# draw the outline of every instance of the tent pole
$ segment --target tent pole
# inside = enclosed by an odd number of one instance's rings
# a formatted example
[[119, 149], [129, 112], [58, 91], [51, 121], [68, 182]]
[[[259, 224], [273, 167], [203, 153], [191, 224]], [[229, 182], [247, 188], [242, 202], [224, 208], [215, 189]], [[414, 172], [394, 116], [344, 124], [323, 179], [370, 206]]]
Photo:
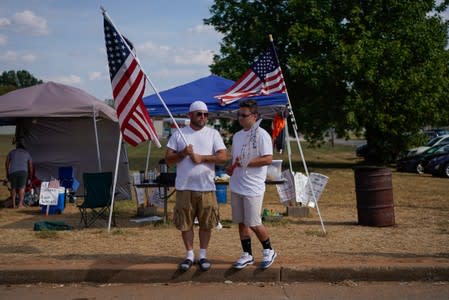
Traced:
[[97, 152], [97, 156], [98, 162], [99, 172], [102, 172], [101, 158], [99, 144], [97, 127], [96, 120], [96, 113], [95, 108], [96, 107], [92, 106], [93, 110], [93, 120], [95, 136]]
[[149, 160], [151, 152], [151, 140], [149, 140], [148, 143], [147, 151], [146, 164], [145, 171], [144, 175], [145, 173], [145, 178], [149, 179], [148, 178], [148, 174]]
[[[292, 152], [291, 151], [291, 147], [289, 139], [288, 122], [286, 122], [285, 129], [285, 142], [287, 147], [287, 151], [289, 163], [289, 167], [291, 172], [293, 173], [292, 160], [291, 156]], [[288, 120], [287, 118], [286, 120]]]
[[117, 152], [116, 164], [114, 174], [113, 186], [111, 196], [111, 202], [109, 218], [108, 225], [108, 232], [110, 232], [111, 227], [111, 223], [114, 206], [115, 191], [116, 187], [118, 171], [118, 167], [120, 159], [121, 146], [122, 142], [122, 134], [120, 130], [118, 131], [120, 132]]
[[306, 175], [309, 179], [309, 185], [312, 196], [317, 209], [317, 212], [319, 216], [323, 232], [326, 234], [326, 232], [322, 218], [320, 212], [318, 204], [318, 202], [316, 199], [315, 193], [310, 178], [308, 170], [306, 163], [298, 134], [298, 128], [296, 122], [290, 103], [291, 103], [289, 97], [288, 92], [286, 92], [286, 94], [288, 101], [288, 108], [290, 117], [293, 127], [298, 148], [300, 152], [301, 157]]

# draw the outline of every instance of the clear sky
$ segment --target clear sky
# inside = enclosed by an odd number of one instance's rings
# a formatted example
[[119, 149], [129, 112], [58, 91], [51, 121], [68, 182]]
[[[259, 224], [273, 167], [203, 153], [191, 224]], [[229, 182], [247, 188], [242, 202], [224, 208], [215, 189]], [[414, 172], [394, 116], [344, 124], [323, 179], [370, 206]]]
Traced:
[[[27, 70], [37, 78], [47, 81], [53, 81], [66, 84], [80, 88], [100, 99], [112, 98], [111, 86], [108, 71], [103, 29], [103, 18], [99, 6], [104, 7], [119, 31], [135, 45], [140, 62], [156, 88], [161, 91], [211, 74], [208, 67], [212, 62], [212, 56], [219, 51], [219, 46], [222, 36], [209, 27], [204, 26], [202, 19], [210, 17], [209, 8], [213, 4], [213, 0], [130, 0], [126, 1], [108, 0], [0, 0], [0, 72], [11, 70]], [[154, 93], [151, 87], [147, 86], [145, 96]]]

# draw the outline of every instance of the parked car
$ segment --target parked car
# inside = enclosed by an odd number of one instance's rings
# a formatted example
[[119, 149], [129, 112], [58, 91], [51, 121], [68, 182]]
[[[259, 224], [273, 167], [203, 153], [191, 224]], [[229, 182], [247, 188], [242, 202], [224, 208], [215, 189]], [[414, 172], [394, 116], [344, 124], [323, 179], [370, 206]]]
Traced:
[[433, 146], [449, 144], [449, 134], [446, 135], [438, 136], [430, 140], [425, 146], [421, 146], [416, 148], [409, 149], [407, 156], [414, 156], [418, 154], [422, 153]]
[[425, 167], [424, 172], [432, 174], [434, 176], [438, 176], [445, 177], [449, 178], [449, 153], [447, 154], [438, 156], [430, 160]]
[[429, 140], [430, 140], [436, 137], [444, 135], [448, 135], [449, 134], [449, 130], [438, 128], [436, 129], [432, 129], [424, 130], [423, 132], [427, 137], [428, 135]]
[[357, 145], [356, 152], [356, 156], [359, 157], [365, 157], [367, 153], [368, 149], [368, 145], [366, 143], [358, 146]]
[[397, 163], [397, 171], [410, 172], [415, 172], [420, 174], [424, 174], [424, 169], [427, 164], [432, 158], [449, 153], [449, 143], [444, 145], [440, 145], [434, 146], [430, 148], [419, 154], [412, 156], [407, 156], [398, 160]]

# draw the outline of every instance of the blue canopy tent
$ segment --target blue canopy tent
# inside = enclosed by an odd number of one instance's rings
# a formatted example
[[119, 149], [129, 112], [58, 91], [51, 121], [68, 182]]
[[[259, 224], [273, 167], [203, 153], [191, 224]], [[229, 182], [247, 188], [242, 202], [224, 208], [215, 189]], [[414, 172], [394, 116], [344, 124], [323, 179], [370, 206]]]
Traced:
[[[234, 83], [234, 81], [215, 75], [210, 75], [191, 82], [163, 91], [159, 93], [173, 116], [185, 116], [188, 112], [190, 104], [197, 100], [201, 100], [207, 104], [210, 116], [210, 118], [216, 117], [221, 118], [231, 118], [235, 119], [238, 108], [238, 101], [222, 107], [214, 96], [222, 94]], [[283, 112], [286, 108], [288, 101], [285, 94], [274, 94], [270, 95], [254, 97], [250, 98], [257, 101], [262, 118], [267, 119], [272, 119], [275, 112]], [[143, 101], [151, 117], [164, 116], [169, 115], [156, 94], [144, 97]]]

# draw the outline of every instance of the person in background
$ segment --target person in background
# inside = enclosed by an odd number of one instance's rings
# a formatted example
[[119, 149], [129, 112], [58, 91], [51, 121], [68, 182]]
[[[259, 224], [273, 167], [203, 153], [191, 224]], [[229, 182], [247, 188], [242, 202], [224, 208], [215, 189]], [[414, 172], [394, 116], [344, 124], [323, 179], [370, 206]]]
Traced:
[[33, 173], [33, 165], [31, 156], [25, 149], [23, 145], [20, 142], [16, 144], [16, 148], [8, 153], [5, 163], [5, 167], [7, 178], [11, 184], [11, 197], [13, 204], [13, 208], [16, 208], [16, 197], [18, 194], [19, 200], [18, 207], [20, 208], [24, 206], [25, 188], [28, 180], [30, 180]]
[[217, 226], [219, 221], [219, 214], [215, 191], [215, 164], [225, 163], [227, 156], [226, 147], [221, 136], [217, 130], [206, 126], [208, 118], [208, 109], [205, 103], [201, 101], [195, 101], [190, 106], [189, 111], [190, 125], [179, 129], [187, 140], [188, 146], [177, 129], [168, 141], [165, 159], [168, 164], [176, 164], [176, 179], [175, 183], [176, 193], [176, 203], [174, 209], [174, 225], [180, 230], [186, 251], [186, 259], [180, 263], [179, 268], [183, 271], [187, 271], [193, 265], [195, 256], [193, 248], [194, 234], [193, 228], [195, 217], [199, 223], [199, 241], [200, 245], [198, 261], [201, 270], [206, 271], [210, 269], [211, 263], [207, 258], [206, 252], [211, 236], [211, 230]]
[[261, 211], [265, 189], [265, 182], [267, 171], [267, 166], [271, 164], [273, 152], [271, 138], [267, 131], [257, 125], [258, 113], [257, 103], [253, 100], [247, 100], [239, 103], [238, 119], [239, 123], [243, 128], [234, 134], [232, 142], [232, 163], [226, 170], [230, 178], [232, 218], [233, 222], [238, 224], [239, 235], [243, 252], [240, 258], [233, 264], [233, 268], [237, 269], [241, 269], [254, 263], [251, 242], [251, 231], [255, 233], [263, 248], [263, 257], [260, 266], [263, 269], [270, 267], [278, 254], [272, 248], [268, 232], [261, 219]]

